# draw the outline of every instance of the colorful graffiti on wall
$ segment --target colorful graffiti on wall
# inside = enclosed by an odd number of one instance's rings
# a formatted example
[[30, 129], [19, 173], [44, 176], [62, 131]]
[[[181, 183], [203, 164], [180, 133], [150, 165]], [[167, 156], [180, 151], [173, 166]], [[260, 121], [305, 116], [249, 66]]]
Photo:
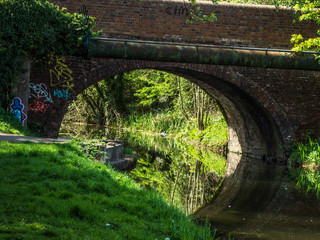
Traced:
[[[74, 84], [73, 82], [74, 80], [72, 76], [72, 72], [69, 68], [65, 63], [66, 59], [63, 57], [59, 57], [51, 60], [48, 64], [54, 65], [53, 69], [49, 69], [50, 77], [50, 84], [49, 88], [45, 83], [37, 83], [39, 84], [31, 83], [29, 85], [29, 99], [28, 110], [37, 113], [44, 113], [50, 108], [50, 104], [54, 104], [53, 97], [60, 98], [67, 100], [71, 99], [71, 91], [73, 91]], [[54, 91], [52, 97], [52, 92], [50, 92], [53, 87], [57, 87]]]
[[51, 105], [47, 103], [43, 103], [45, 102], [39, 98], [41, 97], [38, 97], [34, 99], [29, 103], [28, 108], [29, 111], [32, 111], [36, 113], [37, 112], [45, 113], [49, 107]]
[[36, 98], [43, 99], [43, 102], [48, 102], [53, 103], [53, 101], [51, 95], [47, 90], [47, 86], [43, 83], [38, 84], [30, 83], [29, 86], [29, 98], [33, 98], [32, 97]]
[[65, 61], [66, 61], [64, 57], [60, 57], [55, 60], [56, 64], [53, 69], [50, 70], [50, 83], [52, 87], [59, 87], [67, 89], [68, 91], [72, 91], [74, 84], [73, 82], [74, 80], [71, 74], [73, 73], [65, 63]]
[[14, 98], [11, 105], [10, 104], [11, 111], [13, 114], [15, 119], [16, 119], [23, 125], [24, 125], [24, 121], [27, 119], [27, 115], [23, 112], [24, 106], [22, 103], [21, 99], [19, 97], [15, 97], [17, 98]]
[[71, 93], [68, 92], [68, 90], [64, 89], [61, 90], [57, 89], [55, 90], [54, 91], [54, 96], [57, 96], [59, 98], [63, 98], [67, 100], [69, 99], [67, 98], [71, 98]]

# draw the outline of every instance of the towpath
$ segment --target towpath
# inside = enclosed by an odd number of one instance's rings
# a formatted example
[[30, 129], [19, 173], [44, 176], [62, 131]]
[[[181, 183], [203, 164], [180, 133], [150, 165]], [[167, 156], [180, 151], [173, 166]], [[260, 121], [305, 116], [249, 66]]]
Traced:
[[68, 142], [72, 139], [66, 138], [59, 138], [55, 139], [51, 138], [33, 137], [27, 136], [22, 136], [13, 134], [1, 133], [0, 131], [0, 141], [15, 142], [24, 142], [43, 143], [63, 143]]

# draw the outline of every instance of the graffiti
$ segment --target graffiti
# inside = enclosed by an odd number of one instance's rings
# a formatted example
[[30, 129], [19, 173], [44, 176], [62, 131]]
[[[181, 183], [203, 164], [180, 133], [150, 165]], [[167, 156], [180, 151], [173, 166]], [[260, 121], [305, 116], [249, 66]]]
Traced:
[[185, 7], [182, 6], [178, 7], [180, 6], [175, 6], [174, 8], [170, 6], [166, 8], [166, 13], [170, 15], [183, 16], [183, 15], [188, 16], [189, 16], [189, 9]]
[[47, 102], [53, 103], [51, 95], [47, 90], [47, 86], [43, 83], [38, 84], [30, 83], [29, 86], [30, 91], [29, 96], [30, 99], [32, 97], [37, 98], [41, 98], [45, 99], [42, 101]]
[[56, 59], [56, 64], [53, 69], [50, 70], [50, 82], [51, 86], [55, 87], [57, 86], [65, 88], [69, 90], [71, 92], [74, 86], [73, 80], [74, 80], [72, 76], [71, 77], [72, 72], [69, 68], [65, 63], [65, 58], [63, 57]]
[[17, 98], [14, 98], [11, 105], [10, 104], [11, 111], [13, 114], [15, 119], [16, 119], [23, 125], [24, 125], [24, 121], [27, 119], [27, 115], [23, 112], [24, 106], [22, 103], [20, 98], [19, 97], [15, 97]]
[[55, 90], [54, 91], [54, 96], [57, 96], [59, 98], [65, 98], [67, 101], [69, 97], [70, 99], [71, 97], [71, 93], [67, 92], [69, 91], [64, 89], [61, 90], [57, 89]]
[[45, 102], [41, 100], [39, 96], [31, 102], [29, 103], [28, 107], [29, 109], [27, 110], [35, 112], [36, 114], [36, 112], [40, 112], [45, 113], [50, 105], [51, 104], [45, 103], [43, 103]]

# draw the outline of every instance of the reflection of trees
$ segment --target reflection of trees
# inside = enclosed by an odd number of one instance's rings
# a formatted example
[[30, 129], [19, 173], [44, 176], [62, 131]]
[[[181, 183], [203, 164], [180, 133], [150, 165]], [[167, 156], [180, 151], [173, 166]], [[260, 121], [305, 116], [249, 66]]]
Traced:
[[189, 215], [200, 207], [210, 201], [223, 179], [225, 170], [225, 158], [212, 151], [205, 149], [201, 149], [173, 139], [165, 138], [158, 136], [149, 136], [139, 132], [120, 132], [116, 129], [108, 128], [100, 128], [95, 125], [80, 125], [72, 126], [66, 124], [64, 127], [66, 132], [72, 133], [82, 137], [92, 138], [96, 136], [100, 138], [115, 139], [123, 139], [127, 147], [131, 147], [138, 154], [137, 166], [128, 175], [145, 188], [153, 189], [161, 193], [164, 198], [169, 202], [185, 210]]
[[197, 209], [210, 201], [220, 184], [223, 179], [213, 172], [209, 172], [206, 166], [202, 162], [197, 160], [193, 165], [186, 166], [184, 165], [181, 166], [184, 171], [184, 175], [180, 181], [179, 179], [179, 173], [176, 177], [175, 183], [179, 183], [173, 188], [172, 199], [172, 204], [175, 195], [175, 191], [179, 191], [179, 195], [177, 201], [179, 201], [187, 213], [190, 214], [197, 210]]
[[182, 142], [177, 142], [172, 139], [161, 138], [153, 137], [135, 133], [130, 135], [130, 143], [134, 145], [139, 157], [137, 167], [129, 174], [143, 186], [147, 188], [153, 188], [162, 194], [168, 201], [182, 208], [189, 214], [193, 213], [197, 209], [210, 201], [223, 179], [225, 168], [225, 159], [215, 153], [208, 150], [200, 149], [186, 144]]

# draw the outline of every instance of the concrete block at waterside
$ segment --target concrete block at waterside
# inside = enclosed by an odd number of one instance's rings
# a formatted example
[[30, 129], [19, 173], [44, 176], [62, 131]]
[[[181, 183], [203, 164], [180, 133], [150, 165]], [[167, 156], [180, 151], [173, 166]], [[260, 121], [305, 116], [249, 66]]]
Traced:
[[136, 156], [132, 155], [125, 155], [124, 159], [116, 160], [118, 161], [109, 162], [110, 165], [114, 168], [120, 171], [129, 171], [133, 169], [135, 167], [137, 159]]
[[120, 141], [113, 141], [109, 140], [107, 141], [103, 141], [106, 143], [105, 150], [105, 162], [114, 162], [123, 158], [123, 141], [119, 140]]

